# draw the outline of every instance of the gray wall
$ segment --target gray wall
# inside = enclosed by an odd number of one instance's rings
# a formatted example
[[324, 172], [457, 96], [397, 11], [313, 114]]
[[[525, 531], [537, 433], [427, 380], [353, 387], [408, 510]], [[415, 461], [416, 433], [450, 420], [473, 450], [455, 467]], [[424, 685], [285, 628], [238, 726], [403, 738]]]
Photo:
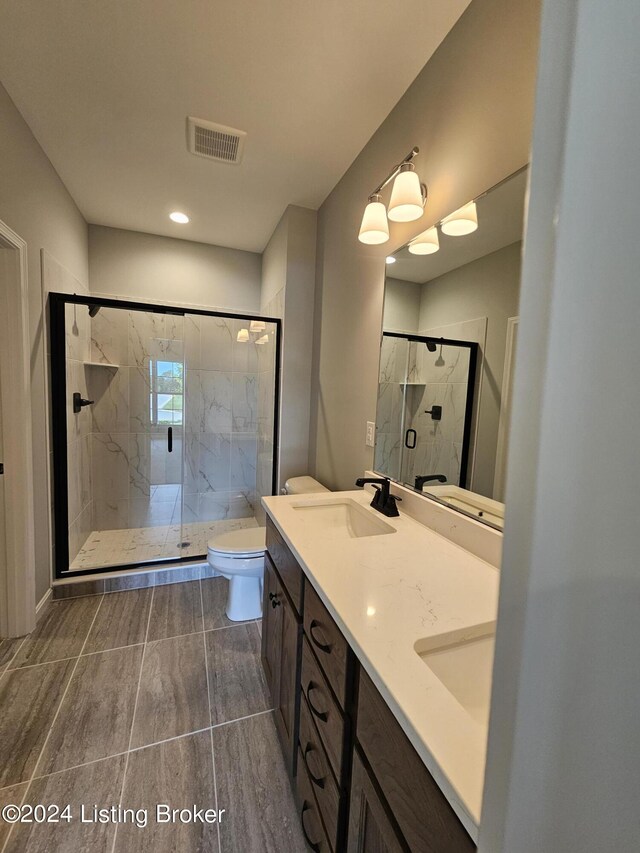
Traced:
[[589, 0], [561, 3], [544, 3], [540, 68], [521, 290], [521, 312], [507, 478], [505, 533], [485, 791], [479, 853], [537, 853], [541, 851], [630, 851], [638, 849], [638, 792], [640, 788], [640, 742], [638, 736], [640, 620], [638, 614], [640, 531], [637, 512], [640, 466], [637, 439], [640, 404], [638, 319], [640, 315], [638, 208], [640, 189], [639, 11], [637, 3], [602, 4]]
[[388, 331], [398, 331], [417, 332], [419, 327], [420, 309], [420, 304], [422, 292], [422, 285], [417, 283], [403, 281], [388, 277], [385, 282], [384, 303], [384, 329]]
[[313, 346], [313, 312], [314, 306], [316, 235], [316, 212], [302, 207], [290, 205], [279, 222], [264, 252], [262, 276], [262, 310], [266, 315], [282, 317], [284, 327], [282, 358], [278, 479], [280, 488], [289, 477], [309, 473], [309, 437], [311, 398], [311, 377]]
[[[375, 418], [379, 341], [384, 291], [384, 257], [417, 233], [524, 165], [529, 158], [536, 65], [539, 0], [474, 0], [446, 39], [324, 203], [319, 211], [314, 362], [315, 403], [312, 420], [312, 457], [317, 477], [331, 488], [351, 488], [354, 478], [373, 464], [373, 450], [365, 446], [365, 422]], [[356, 239], [367, 195], [414, 144], [421, 148], [415, 167], [430, 187], [426, 212], [419, 224], [392, 225], [391, 241], [382, 247], [366, 247]]]
[[487, 317], [487, 337], [482, 359], [482, 384], [479, 408], [475, 411], [478, 419], [475, 447], [475, 460], [472, 489], [491, 498], [493, 490], [507, 327], [507, 319], [517, 315], [518, 307], [522, 242], [517, 242], [454, 270], [422, 286], [419, 330]]
[[45, 594], [50, 584], [51, 570], [51, 543], [49, 533], [49, 488], [47, 470], [48, 438], [44, 324], [40, 250], [44, 248], [77, 279], [81, 289], [86, 286], [88, 278], [87, 226], [80, 212], [33, 135], [4, 89], [0, 85], [0, 218], [28, 243], [29, 308], [31, 349], [31, 383], [33, 438], [34, 501], [36, 580], [36, 601]]
[[90, 286], [92, 292], [148, 301], [172, 301], [236, 311], [256, 311], [260, 308], [261, 258], [260, 254], [160, 236], [94, 225], [89, 225], [89, 264]]

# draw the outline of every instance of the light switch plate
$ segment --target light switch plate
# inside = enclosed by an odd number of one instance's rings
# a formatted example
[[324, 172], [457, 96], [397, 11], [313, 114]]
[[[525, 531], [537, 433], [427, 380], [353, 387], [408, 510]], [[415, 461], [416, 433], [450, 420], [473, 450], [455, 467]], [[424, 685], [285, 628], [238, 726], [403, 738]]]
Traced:
[[366, 437], [365, 442], [366, 446], [371, 447], [375, 446], [375, 422], [367, 422], [366, 429]]

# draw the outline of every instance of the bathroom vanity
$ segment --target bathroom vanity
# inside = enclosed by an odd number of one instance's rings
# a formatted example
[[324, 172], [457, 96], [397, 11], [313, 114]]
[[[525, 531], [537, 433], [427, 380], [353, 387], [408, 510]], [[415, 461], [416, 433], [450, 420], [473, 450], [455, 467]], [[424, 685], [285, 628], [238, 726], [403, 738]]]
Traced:
[[489, 704], [493, 625], [496, 613], [498, 584], [496, 568], [403, 513], [399, 518], [387, 519], [368, 507], [372, 493], [359, 491], [310, 496], [266, 497], [267, 531], [262, 644], [263, 665], [275, 709], [276, 724], [308, 847], [319, 853], [345, 851], [427, 851], [457, 853], [475, 849], [480, 811]]

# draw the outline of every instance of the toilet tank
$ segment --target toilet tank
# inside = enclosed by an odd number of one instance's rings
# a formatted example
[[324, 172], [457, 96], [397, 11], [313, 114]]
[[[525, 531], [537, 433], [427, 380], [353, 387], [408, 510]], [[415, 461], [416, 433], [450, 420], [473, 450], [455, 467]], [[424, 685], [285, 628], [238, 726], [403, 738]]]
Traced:
[[288, 479], [281, 493], [290, 495], [301, 494], [310, 494], [328, 492], [330, 491], [316, 480], [309, 476], [301, 476]]

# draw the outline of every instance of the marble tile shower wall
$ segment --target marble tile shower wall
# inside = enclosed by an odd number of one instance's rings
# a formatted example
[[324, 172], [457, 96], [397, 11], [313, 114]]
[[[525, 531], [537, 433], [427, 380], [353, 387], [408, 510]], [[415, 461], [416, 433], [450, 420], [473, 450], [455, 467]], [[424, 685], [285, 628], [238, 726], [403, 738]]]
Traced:
[[254, 516], [257, 503], [256, 487], [258, 446], [258, 389], [259, 353], [264, 347], [255, 343], [257, 336], [252, 334], [248, 342], [237, 341], [238, 331], [249, 326], [248, 320], [187, 314], [185, 318], [186, 405], [185, 413], [184, 523]]
[[[151, 385], [149, 365], [151, 358], [182, 362], [184, 357], [183, 317], [107, 308], [103, 308], [91, 321], [91, 361], [95, 364], [88, 368], [88, 393], [94, 403], [91, 408], [92, 438], [93, 530], [179, 524], [178, 488], [182, 480], [181, 435], [178, 431], [174, 443], [174, 453], [167, 455], [167, 427], [155, 427], [151, 421], [150, 403]], [[174, 486], [166, 490], [155, 500], [156, 486]]]
[[92, 530], [93, 503], [91, 459], [92, 421], [90, 407], [84, 407], [78, 415], [72, 412], [72, 395], [74, 391], [80, 392], [85, 399], [88, 395], [88, 369], [85, 364], [90, 358], [90, 320], [86, 306], [66, 305], [65, 312], [66, 345], [67, 423], [67, 460], [69, 539], [70, 561], [74, 559]]
[[407, 367], [408, 342], [400, 338], [382, 337], [376, 421], [376, 436], [374, 456], [374, 469], [397, 479], [400, 477], [400, 462], [402, 419], [404, 400], [404, 380]]

